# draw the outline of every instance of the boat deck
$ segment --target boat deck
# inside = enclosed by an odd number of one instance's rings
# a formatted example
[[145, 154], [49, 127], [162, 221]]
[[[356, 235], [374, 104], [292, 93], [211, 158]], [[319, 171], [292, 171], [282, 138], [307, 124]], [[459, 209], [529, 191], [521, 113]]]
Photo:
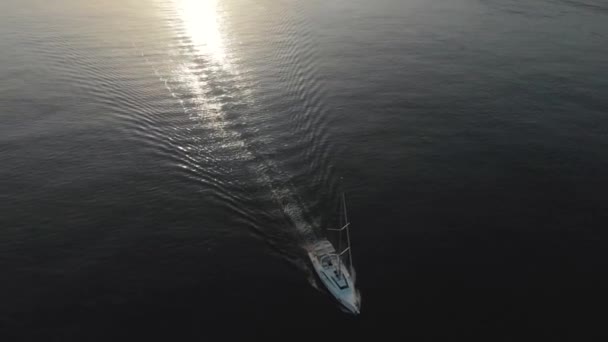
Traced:
[[314, 244], [309, 251], [309, 256], [316, 271], [320, 279], [331, 294], [345, 307], [353, 313], [359, 313], [359, 304], [358, 295], [354, 286], [354, 281], [347, 267], [344, 263], [338, 262], [339, 258], [332, 244], [327, 240], [321, 240]]

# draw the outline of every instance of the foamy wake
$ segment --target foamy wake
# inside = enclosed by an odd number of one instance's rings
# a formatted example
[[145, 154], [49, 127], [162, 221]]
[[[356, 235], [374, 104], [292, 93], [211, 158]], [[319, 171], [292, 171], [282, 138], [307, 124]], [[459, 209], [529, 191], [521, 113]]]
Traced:
[[[290, 183], [290, 176], [282, 171], [274, 161], [263, 157], [258, 153], [252, 151], [240, 132], [226, 129], [226, 114], [222, 109], [222, 104], [218, 99], [206, 96], [203, 89], [208, 85], [201, 81], [186, 64], [181, 63], [180, 67], [172, 69], [180, 72], [175, 75], [163, 75], [144, 53], [140, 52], [141, 56], [151, 68], [156, 76], [173, 98], [179, 101], [182, 111], [198, 124], [200, 120], [207, 120], [210, 127], [217, 131], [217, 136], [225, 140], [222, 146], [230, 147], [232, 155], [241, 160], [247, 161], [248, 168], [255, 177], [258, 183], [269, 189], [272, 199], [278, 204], [281, 211], [292, 223], [302, 243], [307, 244], [317, 239], [313, 226], [305, 217], [305, 207], [299, 198], [295, 189]], [[195, 111], [188, 107], [183, 99], [185, 95], [194, 95]], [[176, 84], [187, 89], [188, 94], [184, 93], [171, 84]], [[245, 96], [244, 99], [251, 101], [251, 97]], [[133, 46], [137, 49], [135, 42]]]

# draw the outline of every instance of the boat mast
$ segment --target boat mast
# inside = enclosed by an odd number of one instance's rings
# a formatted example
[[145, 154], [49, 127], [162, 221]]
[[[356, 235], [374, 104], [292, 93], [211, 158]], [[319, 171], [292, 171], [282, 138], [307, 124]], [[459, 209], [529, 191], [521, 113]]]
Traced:
[[348, 220], [346, 207], [345, 196], [344, 191], [342, 194], [342, 199], [343, 205], [344, 215], [346, 230], [347, 242], [347, 246], [349, 253], [349, 271], [353, 272], [351, 271], [353, 270], [352, 263], [352, 253], [350, 241], [349, 226], [348, 228], [349, 223]]
[[[341, 195], [341, 201], [340, 206], [343, 208], [339, 208], [339, 225], [342, 227], [337, 229], [328, 228], [328, 230], [334, 231], [338, 231], [338, 248], [335, 254], [338, 260], [337, 262], [338, 270], [337, 274], [338, 278], [341, 278], [342, 274], [341, 268], [342, 260], [341, 261], [342, 255], [348, 251], [349, 263], [349, 271], [352, 272], [353, 271], [352, 262], [352, 253], [351, 249], [350, 240], [349, 225], [346, 208], [345, 195], [343, 192]], [[342, 241], [342, 230], [346, 230], [347, 246], [343, 251], [341, 247]], [[342, 216], [343, 213], [344, 218]], [[342, 220], [344, 219], [344, 223]]]
[[[340, 279], [342, 275], [341, 268], [341, 259], [342, 253], [341, 249], [342, 233], [342, 226], [338, 231], [338, 248], [337, 252], [338, 266], [338, 279]], [[340, 218], [339, 222], [340, 226], [342, 224], [342, 220]]]

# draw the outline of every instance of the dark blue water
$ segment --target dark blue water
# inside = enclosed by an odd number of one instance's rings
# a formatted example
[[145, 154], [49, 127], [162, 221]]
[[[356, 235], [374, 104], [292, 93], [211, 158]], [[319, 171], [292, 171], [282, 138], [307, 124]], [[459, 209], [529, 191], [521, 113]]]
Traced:
[[[351, 337], [386, 340], [390, 336], [420, 340], [584, 340], [602, 335], [608, 235], [608, 4], [599, 0], [405, 0], [353, 1], [147, 0], [143, 1], [5, 0], [0, 5], [0, 339], [10, 341], [203, 340], [207, 341]], [[317, 283], [306, 256], [305, 244], [325, 236], [324, 228], [334, 225], [339, 191], [346, 191], [352, 228], [353, 257], [362, 298], [362, 315], [355, 317], [343, 313]]]

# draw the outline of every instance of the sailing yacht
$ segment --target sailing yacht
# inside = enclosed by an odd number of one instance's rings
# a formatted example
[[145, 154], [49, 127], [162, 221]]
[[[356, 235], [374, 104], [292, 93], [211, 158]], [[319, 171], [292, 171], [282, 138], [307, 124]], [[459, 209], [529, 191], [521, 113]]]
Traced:
[[[320, 280], [331, 294], [349, 313], [360, 314], [360, 299], [359, 294], [355, 287], [354, 269], [352, 265], [352, 255], [350, 243], [349, 223], [347, 218], [345, 198], [344, 194], [341, 195], [341, 211], [343, 211], [343, 220], [344, 224], [339, 229], [327, 229], [330, 231], [336, 231], [338, 234], [337, 242], [338, 246], [337, 251], [334, 246], [328, 239], [324, 238], [314, 243], [308, 250], [308, 254], [314, 268]], [[346, 238], [346, 246], [342, 250], [343, 233]], [[346, 255], [348, 258], [348, 263], [343, 262]]]

